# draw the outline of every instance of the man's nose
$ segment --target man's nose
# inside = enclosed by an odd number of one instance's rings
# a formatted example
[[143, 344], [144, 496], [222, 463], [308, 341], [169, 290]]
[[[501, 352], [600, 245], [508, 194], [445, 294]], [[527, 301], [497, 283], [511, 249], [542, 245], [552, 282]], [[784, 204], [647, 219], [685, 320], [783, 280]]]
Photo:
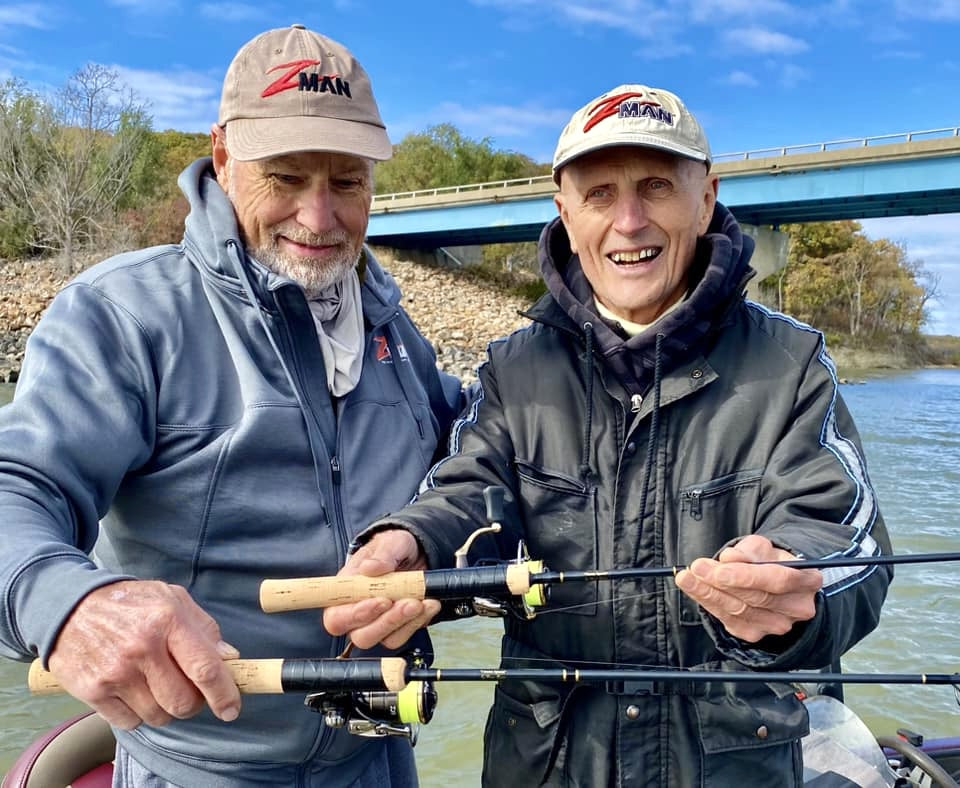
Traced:
[[318, 234], [337, 228], [336, 208], [332, 193], [327, 185], [318, 185], [306, 190], [301, 197], [296, 220], [303, 226], [312, 232]]
[[638, 195], [632, 193], [621, 196], [617, 203], [615, 214], [615, 229], [621, 234], [627, 236], [634, 235], [648, 225], [649, 221], [643, 199]]

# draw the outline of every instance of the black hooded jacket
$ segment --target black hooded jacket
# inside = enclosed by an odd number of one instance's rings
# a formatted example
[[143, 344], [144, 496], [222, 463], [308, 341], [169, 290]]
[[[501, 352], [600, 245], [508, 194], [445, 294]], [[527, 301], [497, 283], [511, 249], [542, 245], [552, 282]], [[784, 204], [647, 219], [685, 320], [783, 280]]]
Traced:
[[[819, 332], [743, 299], [753, 244], [721, 204], [698, 245], [689, 297], [639, 336], [627, 339], [595, 313], [592, 294], [559, 220], [546, 226], [540, 241], [541, 268], [550, 292], [528, 312], [533, 324], [490, 346], [479, 376], [483, 392], [453, 429], [450, 455], [431, 470], [415, 503], [373, 525], [400, 524], [417, 536], [433, 568], [454, 566], [454, 552], [484, 520], [483, 489], [495, 484], [507, 491], [502, 533], [475, 544], [470, 556], [515, 557], [519, 540], [553, 571], [685, 565], [755, 531], [802, 557], [888, 553], [890, 548], [852, 420], [838, 392], [835, 370]], [[485, 732], [484, 784], [490, 786], [791, 786], [802, 782], [801, 738], [807, 731], [807, 712], [788, 685], [677, 682], [595, 685], [501, 681]], [[730, 636], [667, 579], [555, 584], [547, 611], [528, 621], [508, 617], [502, 647], [502, 667], [634, 665], [716, 669], [793, 670], [826, 667], [875, 627], [891, 574], [886, 568], [826, 569], [815, 618], [786, 636], [748, 645]]]

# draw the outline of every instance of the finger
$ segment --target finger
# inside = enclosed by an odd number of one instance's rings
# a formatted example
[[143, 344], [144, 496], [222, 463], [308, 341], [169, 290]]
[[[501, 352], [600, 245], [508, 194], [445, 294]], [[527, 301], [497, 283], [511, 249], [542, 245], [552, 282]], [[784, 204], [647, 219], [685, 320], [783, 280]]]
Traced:
[[784, 635], [792, 629], [796, 622], [790, 618], [776, 614], [767, 610], [760, 610], [748, 607], [743, 615], [724, 617], [716, 616], [729, 634], [747, 643], [755, 643], [770, 635]]
[[[226, 722], [234, 721], [239, 715], [241, 707], [240, 693], [233, 677], [217, 649], [211, 647], [208, 642], [182, 639], [174, 635], [170, 639], [170, 653], [183, 675], [196, 689], [206, 702], [215, 716]], [[161, 680], [168, 689], [164, 699], [173, 704], [177, 714], [182, 713], [189, 716], [199, 710], [198, 705], [191, 703], [188, 691], [177, 685], [174, 673], [168, 671]]]
[[171, 629], [167, 639], [169, 658], [157, 654], [149, 663], [148, 682], [158, 691], [163, 688], [163, 706], [174, 716], [195, 714], [200, 708], [196, 696], [185, 684], [192, 684], [218, 718], [229, 723], [238, 717], [241, 706], [240, 692], [231, 673], [223, 661], [225, 656], [238, 653], [235, 648], [223, 642], [216, 621], [192, 600], [184, 589], [177, 587], [176, 591], [181, 597], [184, 615]]
[[325, 609], [323, 615], [323, 626], [328, 633], [335, 636], [343, 635], [368, 625], [375, 621], [389, 610], [393, 604], [390, 600], [382, 598], [371, 598], [357, 603], [333, 606]]
[[717, 558], [722, 562], [735, 561], [752, 562], [795, 560], [796, 556], [789, 552], [777, 547], [767, 538], [758, 534], [750, 534], [739, 541], [734, 545], [723, 550]]
[[716, 617], [723, 619], [741, 616], [752, 606], [747, 599], [716, 586], [710, 582], [702, 579], [690, 569], [678, 573], [676, 577], [676, 585], [681, 590]]
[[[180, 669], [169, 656], [163, 659], [158, 658], [145, 666], [145, 677], [148, 688], [157, 708], [157, 711], [148, 710], [145, 715], [140, 713], [144, 720], [152, 725], [162, 725], [174, 718], [185, 719], [193, 716], [203, 708], [204, 698], [195, 683], [185, 674]], [[164, 722], [159, 721], [162, 716], [168, 717]]]
[[416, 632], [427, 626], [432, 619], [439, 613], [441, 606], [438, 600], [424, 600], [422, 614], [383, 640], [383, 644], [389, 648], [398, 649], [405, 645]]
[[[816, 569], [797, 569], [772, 563], [760, 565], [740, 562], [727, 563], [701, 558], [693, 562], [689, 569], [698, 579], [746, 599], [752, 605], [762, 605], [762, 595], [776, 595], [799, 592], [818, 591], [822, 585], [822, 574]], [[745, 596], [751, 592], [758, 592], [756, 597]]]
[[[411, 634], [422, 625], [418, 625], [410, 629], [408, 625], [414, 622], [418, 622], [425, 617], [428, 621], [439, 609], [439, 603], [434, 600], [420, 600], [408, 599], [394, 602], [388, 611], [370, 624], [352, 631], [349, 636], [356, 646], [363, 649], [368, 649], [380, 643], [387, 644], [388, 639], [391, 648], [398, 648], [404, 644], [409, 637], [403, 639], [401, 633], [409, 630]], [[427, 616], [426, 610], [434, 611]]]
[[117, 698], [110, 698], [97, 703], [88, 704], [111, 725], [122, 730], [132, 730], [138, 727], [143, 721], [127, 704]]

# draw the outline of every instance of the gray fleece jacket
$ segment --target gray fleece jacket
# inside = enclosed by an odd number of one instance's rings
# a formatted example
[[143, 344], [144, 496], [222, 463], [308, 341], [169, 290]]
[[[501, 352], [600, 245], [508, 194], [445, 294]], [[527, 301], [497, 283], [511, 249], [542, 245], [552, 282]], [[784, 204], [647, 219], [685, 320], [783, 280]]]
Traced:
[[[219, 624], [224, 638], [246, 657], [334, 657], [344, 644], [326, 634], [316, 611], [267, 615], [260, 611], [257, 592], [263, 578], [336, 574], [354, 535], [380, 514], [405, 504], [415, 492], [459, 406], [460, 382], [438, 372], [432, 348], [399, 305], [400, 291], [367, 250], [362, 263], [366, 346], [362, 375], [356, 389], [336, 404], [328, 394], [321, 351], [303, 290], [245, 256], [233, 210], [206, 158], [190, 165], [179, 181], [191, 204], [183, 243], [122, 254], [84, 272], [58, 295], [30, 339], [14, 402], [0, 410], [0, 655], [16, 659], [47, 658], [67, 617], [86, 593], [122, 578], [155, 578], [182, 585]], [[135, 759], [174, 783], [191, 786], [297, 784], [309, 773], [331, 785], [349, 784], [367, 763], [363, 748], [381, 746], [326, 727], [298, 695], [245, 697], [241, 718], [227, 726], [207, 711], [192, 719], [117, 734]]]

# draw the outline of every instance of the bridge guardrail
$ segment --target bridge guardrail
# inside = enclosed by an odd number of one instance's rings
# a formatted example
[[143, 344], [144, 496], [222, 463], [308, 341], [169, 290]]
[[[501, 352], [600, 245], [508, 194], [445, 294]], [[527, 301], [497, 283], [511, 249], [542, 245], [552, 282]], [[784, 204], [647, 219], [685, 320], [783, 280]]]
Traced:
[[[719, 154], [713, 157], [714, 163], [728, 163], [740, 161], [750, 161], [795, 155], [874, 147], [879, 145], [915, 142], [923, 140], [950, 137], [960, 137], [960, 126], [956, 127], [845, 139], [816, 143], [769, 148], [740, 152]], [[420, 198], [467, 194], [552, 183], [552, 174], [508, 180], [442, 187], [403, 192], [373, 195], [374, 208], [388, 209], [391, 202], [404, 201]]]
[[769, 148], [743, 152], [719, 154], [713, 158], [714, 163], [748, 160], [841, 150], [856, 148], [872, 147], [878, 144], [892, 144], [914, 142], [923, 140], [950, 137], [960, 137], [960, 127], [947, 128], [836, 140], [827, 142]]

